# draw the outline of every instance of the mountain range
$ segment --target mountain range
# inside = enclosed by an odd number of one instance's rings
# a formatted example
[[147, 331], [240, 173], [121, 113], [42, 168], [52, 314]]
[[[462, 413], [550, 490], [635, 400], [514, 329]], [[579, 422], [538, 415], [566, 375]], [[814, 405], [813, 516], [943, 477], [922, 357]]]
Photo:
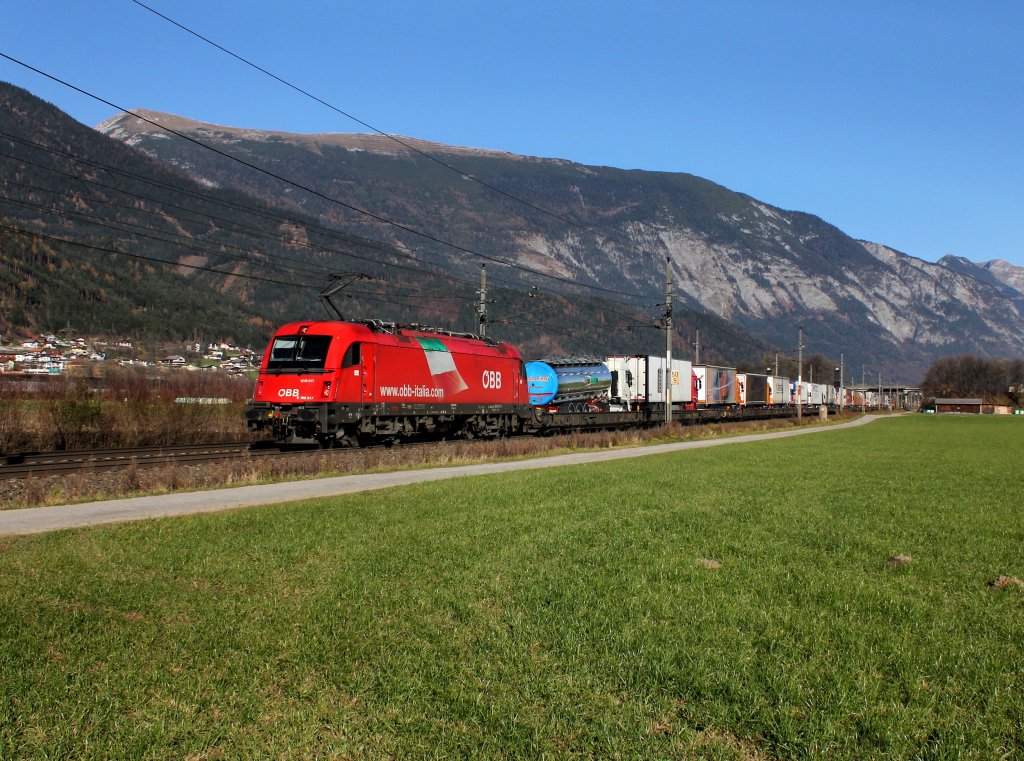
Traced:
[[[488, 305], [491, 332], [517, 341], [530, 353], [655, 350], [665, 342], [659, 324], [668, 263], [673, 285], [676, 353], [689, 357], [699, 329], [703, 361], [762, 363], [775, 352], [796, 354], [798, 329], [803, 327], [804, 353], [845, 359], [848, 377], [883, 371], [887, 378], [913, 384], [937, 357], [971, 352], [986, 356], [1024, 356], [1024, 269], [997, 260], [978, 264], [954, 256], [928, 263], [878, 243], [856, 240], [815, 215], [779, 208], [693, 175], [619, 169], [378, 135], [301, 135], [214, 125], [153, 111], [118, 114], [91, 131], [16, 88], [0, 87], [0, 148], [18, 155], [0, 163], [3, 181], [28, 173], [12, 163], [40, 152], [6, 137], [27, 133], [62, 146], [67, 153], [93, 152], [165, 177], [179, 203], [174, 207], [135, 200], [125, 205], [148, 208], [148, 225], [182, 236], [174, 246], [162, 237], [159, 258], [175, 265], [200, 263], [217, 272], [180, 268], [161, 274], [216, 293], [236, 332], [261, 333], [276, 321], [316, 309], [313, 270], [358, 272], [375, 276], [374, 286], [353, 285], [347, 303], [385, 318], [440, 322], [456, 330], [476, 329], [474, 298], [480, 265], [486, 262], [493, 303]], [[272, 272], [273, 257], [287, 257], [297, 279], [300, 265], [309, 269], [303, 289], [246, 280], [241, 276]], [[42, 191], [35, 192], [35, 207], [15, 209], [13, 219], [37, 229], [68, 228], [80, 223], [41, 215]], [[75, 201], [47, 199], [62, 208], [86, 205], [117, 217], [106, 205], [116, 194], [92, 186]], [[240, 219], [274, 237], [255, 242], [242, 228], [211, 219]], [[19, 303], [27, 320], [46, 303], [29, 304], [9, 287], [5, 298]], [[10, 234], [0, 230], [4, 257], [19, 254]], [[123, 231], [112, 236], [120, 245], [151, 247]], [[48, 188], [73, 186], [51, 172]], [[228, 262], [230, 245], [252, 253]], [[183, 202], [184, 187], [203, 201]], [[132, 300], [130, 283], [124, 282], [124, 299]], [[73, 163], [50, 154], [47, 161]]]

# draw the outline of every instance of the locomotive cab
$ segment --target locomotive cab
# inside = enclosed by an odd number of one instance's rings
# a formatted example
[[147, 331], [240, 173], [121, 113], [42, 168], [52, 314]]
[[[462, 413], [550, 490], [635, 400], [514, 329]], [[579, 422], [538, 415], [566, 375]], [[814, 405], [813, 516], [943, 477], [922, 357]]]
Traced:
[[247, 416], [250, 429], [270, 428], [277, 440], [293, 444], [330, 444], [363, 400], [363, 371], [364, 344], [347, 325], [317, 323], [288, 326], [281, 329], [272, 339], [266, 353]]

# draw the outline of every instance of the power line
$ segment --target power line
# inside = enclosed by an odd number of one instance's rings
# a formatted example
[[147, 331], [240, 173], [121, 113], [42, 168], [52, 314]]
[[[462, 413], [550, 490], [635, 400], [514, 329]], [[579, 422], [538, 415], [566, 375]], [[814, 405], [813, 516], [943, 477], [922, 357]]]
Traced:
[[[63, 151], [0, 131], [0, 136], [27, 146], [79, 163], [91, 166], [141, 182], [281, 224], [299, 225], [330, 238], [339, 238], [341, 241], [376, 250], [394, 257], [405, 259], [430, 267], [458, 271], [455, 267], [444, 262], [428, 262], [412, 254], [401, 251], [385, 243], [324, 227], [308, 221], [261, 211], [212, 196], [200, 193]], [[235, 221], [222, 219], [203, 211], [191, 209], [120, 188], [114, 187], [51, 167], [7, 154], [0, 154], [0, 158], [7, 158], [79, 181], [163, 206], [178, 209], [254, 231], [263, 236], [280, 240], [289, 245], [300, 245], [291, 240]], [[375, 264], [446, 279], [452, 282], [471, 286], [472, 282], [452, 276], [430, 273], [423, 269], [406, 266], [360, 255], [350, 251], [342, 251], [319, 245], [314, 247], [321, 251]]]
[[[57, 174], [87, 185], [152, 203], [164, 208], [174, 209], [187, 214], [197, 215], [206, 220], [210, 220], [241, 229], [243, 235], [255, 236], [278, 241], [287, 245], [296, 245], [293, 240], [282, 235], [277, 235], [272, 232], [197, 210], [122, 189], [38, 163], [0, 153], [0, 159], [5, 158], [18, 161], [22, 164]], [[89, 195], [88, 199], [101, 204], [145, 214], [160, 214], [156, 210], [119, 204]], [[46, 188], [5, 180], [7, 184], [38, 191], [61, 195], [70, 198], [87, 198], [73, 193], [65, 193]], [[309, 264], [300, 260], [281, 256], [275, 257], [302, 264]]]
[[519, 196], [512, 194], [457, 167], [426, 151], [420, 149], [396, 136], [386, 132], [347, 112], [253, 62], [138, 0], [132, 0], [135, 4], [246, 65], [343, 116], [427, 159], [465, 178], [507, 198], [573, 227], [583, 230], [597, 237], [616, 241], [635, 251], [641, 251], [632, 241], [599, 231], [537, 205]]
[[[269, 207], [263, 211], [149, 177], [67, 152], [8, 133], [0, 131], [0, 137], [79, 163], [90, 166], [193, 198], [281, 224], [300, 225], [330, 237], [336, 237], [347, 243], [351, 243], [395, 256], [423, 262], [419, 257], [403, 252], [388, 244], [319, 225], [313, 222], [272, 213]], [[127, 195], [174, 208], [183, 208], [159, 199], [155, 199], [127, 190], [107, 185], [8, 154], [3, 154], [19, 162], [112, 190]], [[194, 213], [203, 215], [213, 219], [223, 219], [198, 210], [188, 210]], [[224, 220], [228, 223], [243, 227], [249, 227], [239, 222]], [[454, 269], [439, 262], [436, 266]]]
[[[464, 248], [427, 234], [365, 211], [339, 200], [305, 187], [288, 179], [219, 150], [215, 148], [132, 112], [122, 108], [117, 105], [73, 85], [0, 52], [0, 57], [10, 60], [54, 81], [131, 115], [160, 129], [164, 130], [200, 147], [204, 148], [224, 157], [292, 186], [305, 191], [329, 201], [366, 215], [374, 219], [448, 247], [531, 274], [551, 279], [577, 287], [614, 294], [622, 296], [643, 298], [642, 294], [619, 291], [596, 286], [589, 286], [570, 279], [552, 275], [520, 265], [514, 264], [498, 258], [482, 254], [470, 249]], [[757, 345], [739, 334], [733, 333], [734, 338], [738, 338], [752, 347]], [[610, 309], [624, 317], [636, 320], [636, 317], [616, 310]], [[240, 275], [210, 269], [209, 271], [217, 272], [224, 275]], [[257, 213], [243, 206], [237, 206], [248, 213]], [[75, 156], [69, 156], [74, 160], [89, 161]], [[180, 192], [189, 192], [174, 186], [169, 186]], [[392, 248], [387, 252], [394, 255], [399, 253]], [[342, 255], [349, 256], [355, 256], [348, 252], [338, 252]], [[701, 313], [686, 307], [683, 307], [697, 315]], [[296, 224], [295, 220], [285, 218], [288, 223]], [[472, 284], [452, 278], [450, 279], [468, 285]], [[410, 255], [405, 255], [415, 260], [421, 261]], [[199, 197], [210, 198], [200, 194]], [[193, 267], [199, 269], [207, 269], [209, 268]], [[380, 264], [376, 259], [371, 261]], [[153, 181], [143, 178], [147, 182]], [[120, 190], [117, 192], [129, 192]], [[393, 264], [389, 266], [399, 267]], [[227, 255], [221, 253], [217, 255]]]
[[445, 240], [340, 200], [221, 150], [141, 115], [0, 51], [1, 57], [62, 85], [189, 142], [246, 167], [324, 200], [365, 216], [371, 219], [462, 253], [525, 272], [574, 286], [615, 295], [643, 298], [642, 294], [625, 292], [594, 285], [589, 285], [521, 265], [479, 252]]
[[[77, 219], [96, 226], [177, 246], [183, 246], [190, 252], [198, 252], [212, 256], [236, 259], [249, 264], [266, 264], [257, 259], [209, 249], [196, 244], [196, 239], [129, 222], [109, 220], [80, 212], [73, 212], [9, 198], [0, 198], [0, 202], [51, 213], [66, 219]], [[455, 294], [408, 283], [396, 283], [399, 288], [406, 288], [414, 291], [456, 300], [474, 300], [474, 296]], [[313, 265], [320, 269], [299, 268], [298, 270], [279, 265], [271, 265], [280, 271], [297, 276], [317, 276], [323, 279], [333, 268], [321, 265]], [[185, 244], [137, 232], [117, 225], [137, 227], [148, 231], [185, 239]], [[227, 244], [215, 244], [264, 257], [274, 257], [274, 255], [251, 251]], [[39, 188], [44, 192], [60, 195], [67, 195], [52, 190]], [[7, 181], [9, 185], [24, 187], [35, 187]], [[173, 262], [164, 262], [172, 266], [178, 266]], [[282, 257], [275, 258], [284, 258], [288, 261], [298, 261]]]
[[[243, 256], [209, 249], [199, 244], [208, 242], [188, 235], [183, 235], [128, 221], [113, 220], [82, 212], [74, 212], [8, 197], [0, 198], [0, 202], [52, 213], [67, 219], [78, 219], [87, 223], [132, 235], [137, 235], [161, 242], [185, 246], [191, 250], [211, 255], [236, 259], [247, 263], [273, 267], [281, 271], [297, 276], [324, 276], [330, 271], [329, 267], [313, 264], [318, 269], [313, 269], [294, 259], [255, 251], [231, 244], [214, 242], [215, 245], [270, 259], [283, 259], [300, 265], [291, 267], [264, 262], [250, 256]], [[44, 192], [67, 197], [80, 197], [51, 190], [7, 181], [7, 185], [30, 188]], [[185, 240], [183, 243], [138, 233], [126, 227], [138, 228], [146, 231]], [[127, 209], [139, 212], [145, 210], [136, 210], [120, 205], [101, 202], [119, 208]]]
[[[124, 229], [106, 221], [92, 221], [96, 219], [90, 215], [48, 208], [40, 205], [9, 199], [0, 199], [8, 203], [53, 213], [64, 218], [77, 218], [98, 226], [174, 245], [180, 245], [162, 238], [147, 235]], [[475, 296], [453, 294], [406, 283], [397, 283], [398, 288], [403, 288], [413, 291], [455, 300], [472, 301]], [[492, 321], [496, 324], [528, 324], [534, 327], [554, 329], [568, 329], [572, 326], [513, 319], [528, 314], [521, 312]], [[605, 311], [635, 322], [620, 326], [628, 328], [662, 328], [653, 322], [645, 322], [638, 316], [601, 304], [601, 308]], [[190, 242], [185, 244], [190, 251], [197, 251], [216, 256], [238, 259], [247, 263], [258, 263], [249, 258], [206, 249], [194, 244], [192, 238], [185, 238]], [[351, 291], [352, 294], [364, 296], [393, 305], [397, 304], [414, 305], [407, 301], [403, 302], [395, 299], [394, 295], [386, 297], [382, 294], [374, 294], [364, 291]], [[728, 330], [727, 333], [752, 347], [760, 350], [764, 348], [741, 335]], [[120, 222], [116, 224], [126, 224], [166, 235], [175, 234], [125, 222]], [[506, 291], [507, 295], [523, 297], [523, 293], [516, 291]], [[172, 262], [163, 262], [171, 266], [177, 266]], [[290, 274], [299, 275], [299, 272], [290, 271]], [[278, 268], [288, 273], [286, 268]], [[307, 270], [307, 274], [318, 274], [310, 272]], [[48, 190], [44, 192], [56, 193]]]
[[[138, 233], [104, 222], [93, 221], [93, 217], [89, 215], [48, 208], [43, 206], [9, 199], [0, 199], [8, 203], [53, 213], [64, 218], [77, 218], [98, 226], [174, 245], [181, 245], [165, 239]], [[571, 330], [574, 326], [513, 319], [527, 314], [521, 312], [492, 321], [496, 324], [519, 325], [529, 325], [540, 328]], [[637, 328], [661, 328], [652, 322], [644, 322], [638, 316], [613, 308], [606, 304], [600, 304], [602, 310], [636, 322], [620, 326], [628, 329]], [[463, 296], [426, 288], [408, 283], [397, 283], [397, 287], [454, 300], [472, 301], [476, 297], [469, 295]], [[352, 291], [352, 295], [359, 295], [391, 305], [420, 306], [407, 301], [397, 300], [394, 295], [373, 294], [365, 291]], [[194, 244], [191, 238], [187, 238], [189, 243], [185, 244], [190, 251], [199, 251], [215, 256], [238, 259], [247, 263], [257, 263], [246, 257], [236, 256], [222, 252], [205, 249]], [[752, 341], [742, 334], [727, 329], [725, 333], [755, 349], [764, 350], [763, 346]], [[131, 223], [120, 222], [117, 224], [127, 224], [163, 234], [174, 235]], [[523, 298], [527, 295], [519, 291], [506, 291], [507, 295]], [[224, 273], [218, 269], [198, 268], [229, 275], [238, 273]], [[170, 266], [178, 266], [174, 263], [155, 259]], [[8, 184], [23, 185], [7, 181]], [[46, 192], [57, 192], [43, 189]], [[279, 268], [287, 273], [287, 269]], [[296, 275], [300, 273], [290, 272]]]
[[[386, 243], [325, 227], [309, 220], [299, 219], [274, 213], [268, 208], [261, 210], [133, 172], [128, 170], [71, 153], [0, 130], [0, 136], [15, 143], [81, 164], [152, 186], [280, 224], [298, 225], [330, 238], [337, 238], [342, 241], [428, 266], [458, 272], [460, 267], [441, 261], [429, 262]], [[0, 154], [27, 165], [33, 166], [83, 182], [93, 184], [132, 197], [175, 208], [184, 208], [131, 191], [111, 186], [74, 174], [8, 154]], [[392, 263], [386, 263], [347, 251], [341, 251], [318, 244], [318, 249], [350, 258], [419, 273], [424, 270]], [[475, 287], [471, 282], [457, 277], [432, 273], [433, 276], [447, 279], [455, 283]], [[223, 219], [198, 210], [188, 210], [213, 219]], [[223, 220], [227, 223], [245, 228], [259, 230], [238, 222]], [[552, 289], [533, 287], [552, 294], [560, 294]], [[293, 244], [290, 240], [284, 239], [286, 243]]]
[[293, 287], [313, 289], [313, 286], [300, 283], [289, 282], [258, 276], [220, 270], [200, 265], [171, 262], [153, 257], [143, 255], [52, 236], [7, 225], [0, 224], [0, 229], [16, 234], [44, 241], [71, 245], [111, 254], [119, 255], [160, 264], [172, 268], [181, 267], [209, 272], [231, 277], [236, 277]]
[[[278, 224], [296, 224], [331, 238], [335, 238], [367, 248], [374, 249], [398, 258], [402, 258], [431, 267], [459, 271], [457, 267], [442, 261], [428, 262], [385, 243], [324, 227], [313, 222], [272, 213], [269, 207], [264, 211], [203, 193], [61, 150], [0, 130], [0, 136], [13, 142], [88, 166], [183, 195], [274, 222]], [[9, 157], [22, 163], [111, 190], [126, 195], [173, 208], [185, 208], [127, 190], [111, 186], [11, 155]], [[379, 260], [359, 255], [349, 251], [340, 251], [319, 245], [322, 250], [355, 259], [380, 264]], [[473, 283], [456, 277], [434, 274], [454, 282], [472, 287]], [[421, 270], [388, 262], [385, 266], [417, 272]], [[563, 295], [559, 291], [533, 286], [533, 288], [554, 295]], [[188, 211], [215, 219], [223, 219], [198, 210]], [[256, 229], [228, 219], [226, 223], [249, 229]], [[514, 284], [506, 281], [506, 287]], [[290, 240], [284, 239], [286, 243], [293, 244]]]

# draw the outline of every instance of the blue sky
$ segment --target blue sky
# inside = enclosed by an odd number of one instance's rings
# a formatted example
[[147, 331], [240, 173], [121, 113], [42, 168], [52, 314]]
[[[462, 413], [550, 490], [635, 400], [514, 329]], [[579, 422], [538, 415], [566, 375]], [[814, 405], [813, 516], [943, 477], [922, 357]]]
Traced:
[[[638, 2], [388, 2], [224, 0], [146, 0], [147, 4], [381, 130], [432, 140], [617, 167], [693, 173], [774, 205], [816, 214], [855, 237], [880, 242], [928, 261], [953, 253], [978, 262], [998, 258], [1024, 265], [1024, 2]], [[155, 109], [215, 123], [299, 132], [360, 132], [366, 129], [256, 72], [127, 0], [35, 0], [8, 4], [3, 13], [0, 51], [124, 106]], [[0, 79], [20, 85], [91, 126], [114, 114], [112, 110], [0, 58]]]

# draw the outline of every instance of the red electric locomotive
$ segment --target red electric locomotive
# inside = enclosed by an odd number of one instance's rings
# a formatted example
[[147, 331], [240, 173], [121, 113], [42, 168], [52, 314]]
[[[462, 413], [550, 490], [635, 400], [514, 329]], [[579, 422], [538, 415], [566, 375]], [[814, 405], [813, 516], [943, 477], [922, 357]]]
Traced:
[[365, 441], [389, 442], [405, 438], [450, 436], [468, 438], [507, 435], [520, 431], [532, 415], [523, 362], [517, 350], [510, 345], [468, 334], [460, 334], [413, 325], [403, 326], [378, 322], [314, 321], [286, 324], [275, 333], [264, 355], [254, 395], [246, 414], [250, 430], [271, 430], [275, 441], [350, 447]]

